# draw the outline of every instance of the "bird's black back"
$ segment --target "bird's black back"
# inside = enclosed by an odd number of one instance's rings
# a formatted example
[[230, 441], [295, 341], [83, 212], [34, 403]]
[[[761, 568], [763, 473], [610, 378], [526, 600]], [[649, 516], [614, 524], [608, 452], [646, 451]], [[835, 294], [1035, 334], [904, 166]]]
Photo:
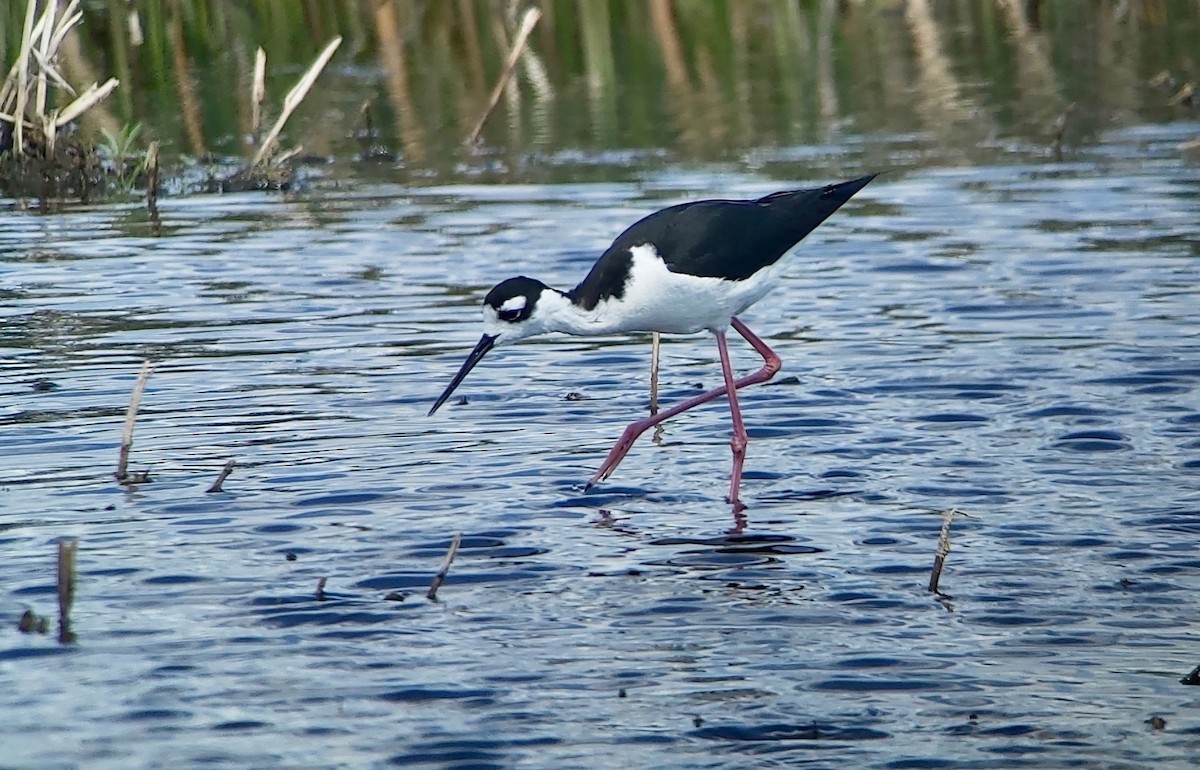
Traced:
[[658, 211], [633, 224], [612, 243], [585, 278], [569, 295], [573, 301], [592, 310], [603, 298], [623, 296], [632, 258], [630, 248], [651, 243], [670, 271], [705, 277], [745, 280], [763, 268], [774, 263], [875, 177], [871, 175], [854, 180], [824, 187], [780, 192], [755, 200], [708, 200], [681, 204]]

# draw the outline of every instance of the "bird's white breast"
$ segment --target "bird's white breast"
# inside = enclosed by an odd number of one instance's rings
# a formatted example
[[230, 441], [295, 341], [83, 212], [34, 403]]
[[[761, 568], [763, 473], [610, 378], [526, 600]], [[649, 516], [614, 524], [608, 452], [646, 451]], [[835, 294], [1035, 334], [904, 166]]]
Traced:
[[599, 334], [612, 332], [655, 331], [670, 333], [689, 333], [726, 328], [731, 318], [762, 298], [778, 281], [782, 260], [741, 281], [710, 277], [700, 277], [670, 271], [650, 243], [632, 247], [631, 275], [621, 296], [604, 299], [587, 316], [586, 329], [574, 333]]

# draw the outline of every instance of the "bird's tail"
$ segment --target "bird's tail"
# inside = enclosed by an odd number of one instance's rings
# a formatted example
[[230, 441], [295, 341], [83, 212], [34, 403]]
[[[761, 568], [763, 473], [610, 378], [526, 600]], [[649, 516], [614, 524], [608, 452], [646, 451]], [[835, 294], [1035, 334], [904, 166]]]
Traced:
[[824, 221], [877, 176], [877, 174], [871, 174], [853, 180], [828, 185], [824, 187], [778, 192], [759, 199], [756, 203], [779, 213], [788, 219], [792, 237], [799, 241]]

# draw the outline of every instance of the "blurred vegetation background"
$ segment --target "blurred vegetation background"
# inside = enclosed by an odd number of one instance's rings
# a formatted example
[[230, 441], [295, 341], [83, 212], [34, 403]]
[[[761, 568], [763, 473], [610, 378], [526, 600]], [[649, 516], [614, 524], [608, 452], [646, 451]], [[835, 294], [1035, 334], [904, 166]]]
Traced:
[[[1008, 152], [1045, 152], [1060, 133], [1069, 147], [1086, 146], [1090, 137], [1109, 127], [1195, 117], [1195, 82], [1200, 79], [1200, 0], [538, 0], [541, 16], [504, 97], [473, 152], [462, 147], [497, 81], [524, 4], [493, 0], [89, 0], [81, 6], [85, 21], [64, 45], [59, 65], [71, 82], [84, 85], [115, 75], [122, 85], [88, 117], [85, 131], [144, 124], [143, 136], [161, 141], [165, 152], [199, 157], [246, 154], [255, 50], [267, 51], [268, 103], [276, 112], [287, 89], [329, 39], [341, 34], [345, 42], [288, 128], [290, 140], [316, 156], [359, 157], [385, 147], [411, 171], [452, 172], [468, 159], [609, 158], [624, 154], [717, 160], [744, 157], [752, 149], [816, 147], [834, 154], [887, 142], [894, 166], [935, 157], [938, 163], [960, 163]], [[7, 64], [16, 58], [27, 0], [0, 0], [0, 58]]]

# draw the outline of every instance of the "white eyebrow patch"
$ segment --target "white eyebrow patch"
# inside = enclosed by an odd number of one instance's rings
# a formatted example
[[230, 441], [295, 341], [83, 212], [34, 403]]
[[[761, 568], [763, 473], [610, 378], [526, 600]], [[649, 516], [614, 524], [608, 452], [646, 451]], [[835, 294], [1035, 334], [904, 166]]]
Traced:
[[519, 295], [510, 298], [503, 303], [498, 310], [502, 311], [518, 311], [524, 309], [527, 303], [527, 299], [525, 296]]

